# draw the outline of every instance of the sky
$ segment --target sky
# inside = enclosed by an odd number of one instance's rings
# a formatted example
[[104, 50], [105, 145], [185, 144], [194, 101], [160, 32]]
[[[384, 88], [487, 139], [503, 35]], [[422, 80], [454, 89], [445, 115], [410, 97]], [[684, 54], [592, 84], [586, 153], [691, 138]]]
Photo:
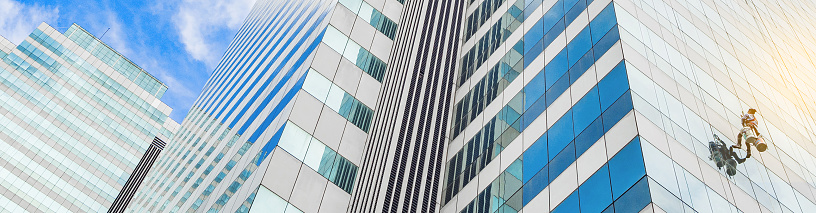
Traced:
[[128, 1], [106, 0], [0, 0], [0, 35], [19, 45], [40, 23], [45, 22], [62, 33], [74, 23], [78, 24], [167, 85], [168, 90], [161, 100], [173, 108], [171, 118], [181, 123], [232, 39], [256, 0], [146, 0]]

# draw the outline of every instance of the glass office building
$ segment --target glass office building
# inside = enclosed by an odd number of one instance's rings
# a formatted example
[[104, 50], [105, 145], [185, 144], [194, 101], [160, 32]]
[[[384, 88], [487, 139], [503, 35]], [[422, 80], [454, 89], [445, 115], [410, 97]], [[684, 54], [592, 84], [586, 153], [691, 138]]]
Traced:
[[20, 44], [16, 45], [0, 37], [0, 127], [0, 212], [104, 212], [108, 209], [127, 181], [154, 138], [170, 138], [179, 126], [168, 116], [172, 109], [159, 100], [168, 87], [77, 25], [73, 25], [64, 32], [59, 32], [44, 22]]
[[[163, 156], [145, 182], [130, 210], [142, 212], [442, 212], [446, 213], [573, 212], [816, 212], [816, 157], [814, 109], [815, 79], [813, 24], [816, 4], [808, 1], [658, 0], [464, 0], [453, 1], [407, 0], [272, 1], [259, 0]], [[740, 116], [749, 108], [759, 109], [759, 127], [770, 147], [737, 165], [733, 176], [720, 169], [710, 156], [709, 143], [717, 136], [731, 146], [741, 128]]]
[[[813, 28], [816, 18], [810, 16], [816, 7], [812, 1], [650, 0], [475, 0], [469, 8], [465, 25], [450, 144], [447, 157], [442, 213], [501, 212], [816, 212], [814, 125], [814, 45]], [[710, 157], [709, 144], [717, 135], [728, 145], [735, 144], [741, 125], [740, 116], [751, 107], [758, 110], [759, 129], [770, 146], [764, 153], [754, 151], [753, 156], [737, 166], [733, 176], [720, 169]], [[742, 158], [747, 154], [742, 150], [736, 153]]]
[[258, 0], [184, 121], [180, 130], [165, 149], [129, 206], [131, 211], [144, 212], [315, 212], [344, 212], [352, 194], [367, 134], [372, 128], [372, 119], [381, 85], [386, 73], [387, 63], [396, 31], [401, 4], [394, 0], [378, 1], [344, 0], [288, 1]]

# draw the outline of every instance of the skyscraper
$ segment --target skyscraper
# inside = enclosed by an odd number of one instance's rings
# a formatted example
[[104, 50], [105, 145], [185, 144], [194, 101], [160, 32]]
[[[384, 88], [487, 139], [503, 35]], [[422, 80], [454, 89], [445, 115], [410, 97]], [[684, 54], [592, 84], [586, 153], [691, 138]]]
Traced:
[[269, 205], [294, 211], [345, 211], [353, 191], [367, 135], [372, 129], [371, 123], [381, 85], [386, 75], [387, 63], [398, 25], [395, 21], [400, 17], [401, 3], [391, 0], [374, 4], [361, 1], [282, 1], [260, 0], [255, 5], [183, 123], [181, 129], [168, 146], [130, 207], [137, 211], [208, 211], [247, 212], [249, 208], [262, 209]]
[[[146, 181], [148, 189], [138, 193], [135, 211], [344, 212], [642, 212], [810, 212], [816, 209], [814, 128], [814, 76], [812, 27], [816, 19], [808, 16], [816, 7], [808, 1], [538, 0], [397, 1], [389, 0], [292, 1], [278, 2], [261, 0], [257, 3], [206, 86], [157, 168]], [[770, 148], [736, 164], [733, 173], [718, 163], [717, 137], [727, 146], [733, 145], [742, 126], [740, 116], [750, 108], [758, 109], [759, 130]], [[734, 152], [743, 159], [748, 144]]]
[[0, 37], [0, 128], [0, 212], [103, 212], [108, 209], [127, 181], [154, 138], [170, 138], [178, 127], [177, 122], [167, 118], [172, 109], [160, 101], [167, 87], [148, 73], [77, 25], [73, 25], [62, 33], [43, 23], [20, 44], [16, 45]]
[[[465, 25], [455, 111], [452, 121], [442, 212], [794, 212], [812, 212], [816, 210], [814, 163], [814, 85], [811, 80], [814, 76], [812, 27], [816, 20], [811, 14], [816, 6], [812, 1], [772, 1], [574, 0], [510, 1], [476, 1]], [[759, 130], [769, 144], [768, 150], [761, 153], [754, 148], [752, 157], [737, 165], [733, 175], [718, 166], [709, 142], [721, 137], [727, 147], [734, 144], [742, 125], [739, 117], [750, 108], [758, 109]], [[745, 144], [735, 151], [738, 159], [746, 157]]]

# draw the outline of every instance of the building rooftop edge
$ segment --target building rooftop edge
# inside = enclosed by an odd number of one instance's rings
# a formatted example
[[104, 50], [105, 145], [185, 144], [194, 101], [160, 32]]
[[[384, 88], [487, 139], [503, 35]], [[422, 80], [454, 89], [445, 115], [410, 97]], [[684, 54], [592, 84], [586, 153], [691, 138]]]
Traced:
[[[111, 47], [99, 38], [94, 35], [79, 25], [73, 22], [72, 26], [76, 26], [76, 27], [92, 37], [93, 38], [106, 47], [136, 67], [142, 72], [144, 73], [159, 83], [166, 88], [170, 89], [169, 88], [165, 83], [160, 80], [150, 73], [145, 70], [140, 66], [132, 61], [130, 59], [119, 52], [114, 48]], [[54, 28], [50, 24], [44, 23], [48, 26]], [[64, 34], [67, 30], [62, 32], [60, 32]]]

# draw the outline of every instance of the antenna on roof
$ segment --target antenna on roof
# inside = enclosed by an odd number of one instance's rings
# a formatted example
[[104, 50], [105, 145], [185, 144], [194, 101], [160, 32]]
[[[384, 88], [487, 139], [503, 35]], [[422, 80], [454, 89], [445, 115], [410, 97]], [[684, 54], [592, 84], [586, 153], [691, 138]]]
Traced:
[[107, 30], [102, 34], [103, 35], [99, 37], [100, 41], [110, 29], [111, 28], [107, 28]]

